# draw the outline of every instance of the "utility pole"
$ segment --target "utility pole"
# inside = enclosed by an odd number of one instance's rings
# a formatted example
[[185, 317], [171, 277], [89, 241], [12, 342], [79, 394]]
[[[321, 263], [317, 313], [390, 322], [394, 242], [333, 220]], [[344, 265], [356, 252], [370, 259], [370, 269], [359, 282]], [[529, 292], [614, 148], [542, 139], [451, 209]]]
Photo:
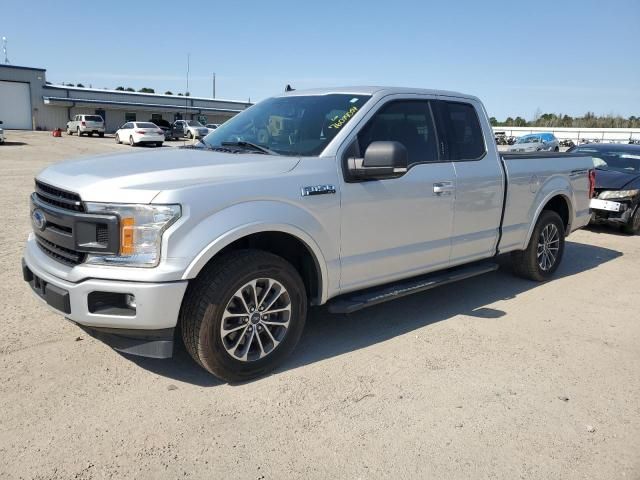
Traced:
[[2, 38], [3, 45], [4, 59], [4, 63], [8, 65], [10, 62], [8, 58], [7, 51], [7, 39], [4, 35]]
[[215, 100], [216, 94], [216, 76], [215, 71], [212, 75], [212, 98], [214, 98]]

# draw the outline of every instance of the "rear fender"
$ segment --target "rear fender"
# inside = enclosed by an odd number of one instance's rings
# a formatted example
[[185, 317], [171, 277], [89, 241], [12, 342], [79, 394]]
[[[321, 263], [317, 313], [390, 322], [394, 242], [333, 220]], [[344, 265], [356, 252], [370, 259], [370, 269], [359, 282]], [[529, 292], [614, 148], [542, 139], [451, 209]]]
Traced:
[[569, 215], [566, 236], [571, 230], [571, 225], [574, 221], [575, 213], [573, 206], [575, 204], [573, 201], [574, 193], [570, 182], [563, 175], [554, 175], [547, 180], [539, 189], [533, 201], [529, 216], [530, 221], [528, 231], [522, 249], [526, 249], [531, 239], [536, 224], [542, 212], [547, 204], [555, 197], [560, 196], [566, 201]]

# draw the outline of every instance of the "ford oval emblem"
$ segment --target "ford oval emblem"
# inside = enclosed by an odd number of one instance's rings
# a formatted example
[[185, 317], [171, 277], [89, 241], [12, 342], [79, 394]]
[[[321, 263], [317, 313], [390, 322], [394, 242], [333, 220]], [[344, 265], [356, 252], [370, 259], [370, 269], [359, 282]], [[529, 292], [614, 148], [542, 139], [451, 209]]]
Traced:
[[32, 220], [34, 227], [41, 231], [45, 230], [46, 224], [46, 218], [42, 210], [38, 209], [35, 209], [32, 213]]

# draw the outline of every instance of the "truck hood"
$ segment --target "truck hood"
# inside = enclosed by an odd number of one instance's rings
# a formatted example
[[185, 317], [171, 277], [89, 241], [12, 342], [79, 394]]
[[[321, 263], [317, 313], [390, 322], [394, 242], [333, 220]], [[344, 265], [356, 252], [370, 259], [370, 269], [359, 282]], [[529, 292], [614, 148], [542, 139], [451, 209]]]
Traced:
[[612, 170], [596, 169], [596, 189], [619, 190], [624, 188], [627, 189], [633, 189], [640, 188], [640, 174], [633, 172], [627, 172]]
[[110, 154], [56, 164], [45, 169], [36, 178], [43, 182], [59, 188], [79, 194], [83, 201], [126, 203], [150, 203], [161, 191], [174, 190], [200, 183], [219, 183], [235, 180], [241, 177], [254, 178], [278, 175], [291, 170], [298, 164], [300, 158], [249, 153], [233, 154], [193, 148], [164, 148], [123, 154]]

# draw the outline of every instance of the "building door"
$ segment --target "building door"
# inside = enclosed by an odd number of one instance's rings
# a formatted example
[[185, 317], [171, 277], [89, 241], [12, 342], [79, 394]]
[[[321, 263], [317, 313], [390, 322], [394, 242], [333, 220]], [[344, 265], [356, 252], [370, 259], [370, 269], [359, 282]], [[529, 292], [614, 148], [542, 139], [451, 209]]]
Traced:
[[30, 87], [29, 83], [5, 81], [0, 81], [0, 118], [3, 122], [4, 129], [17, 129], [32, 130], [32, 125]]
[[96, 109], [95, 112], [95, 114], [100, 116], [103, 118], [105, 126], [106, 126], [106, 111], [103, 109]]

